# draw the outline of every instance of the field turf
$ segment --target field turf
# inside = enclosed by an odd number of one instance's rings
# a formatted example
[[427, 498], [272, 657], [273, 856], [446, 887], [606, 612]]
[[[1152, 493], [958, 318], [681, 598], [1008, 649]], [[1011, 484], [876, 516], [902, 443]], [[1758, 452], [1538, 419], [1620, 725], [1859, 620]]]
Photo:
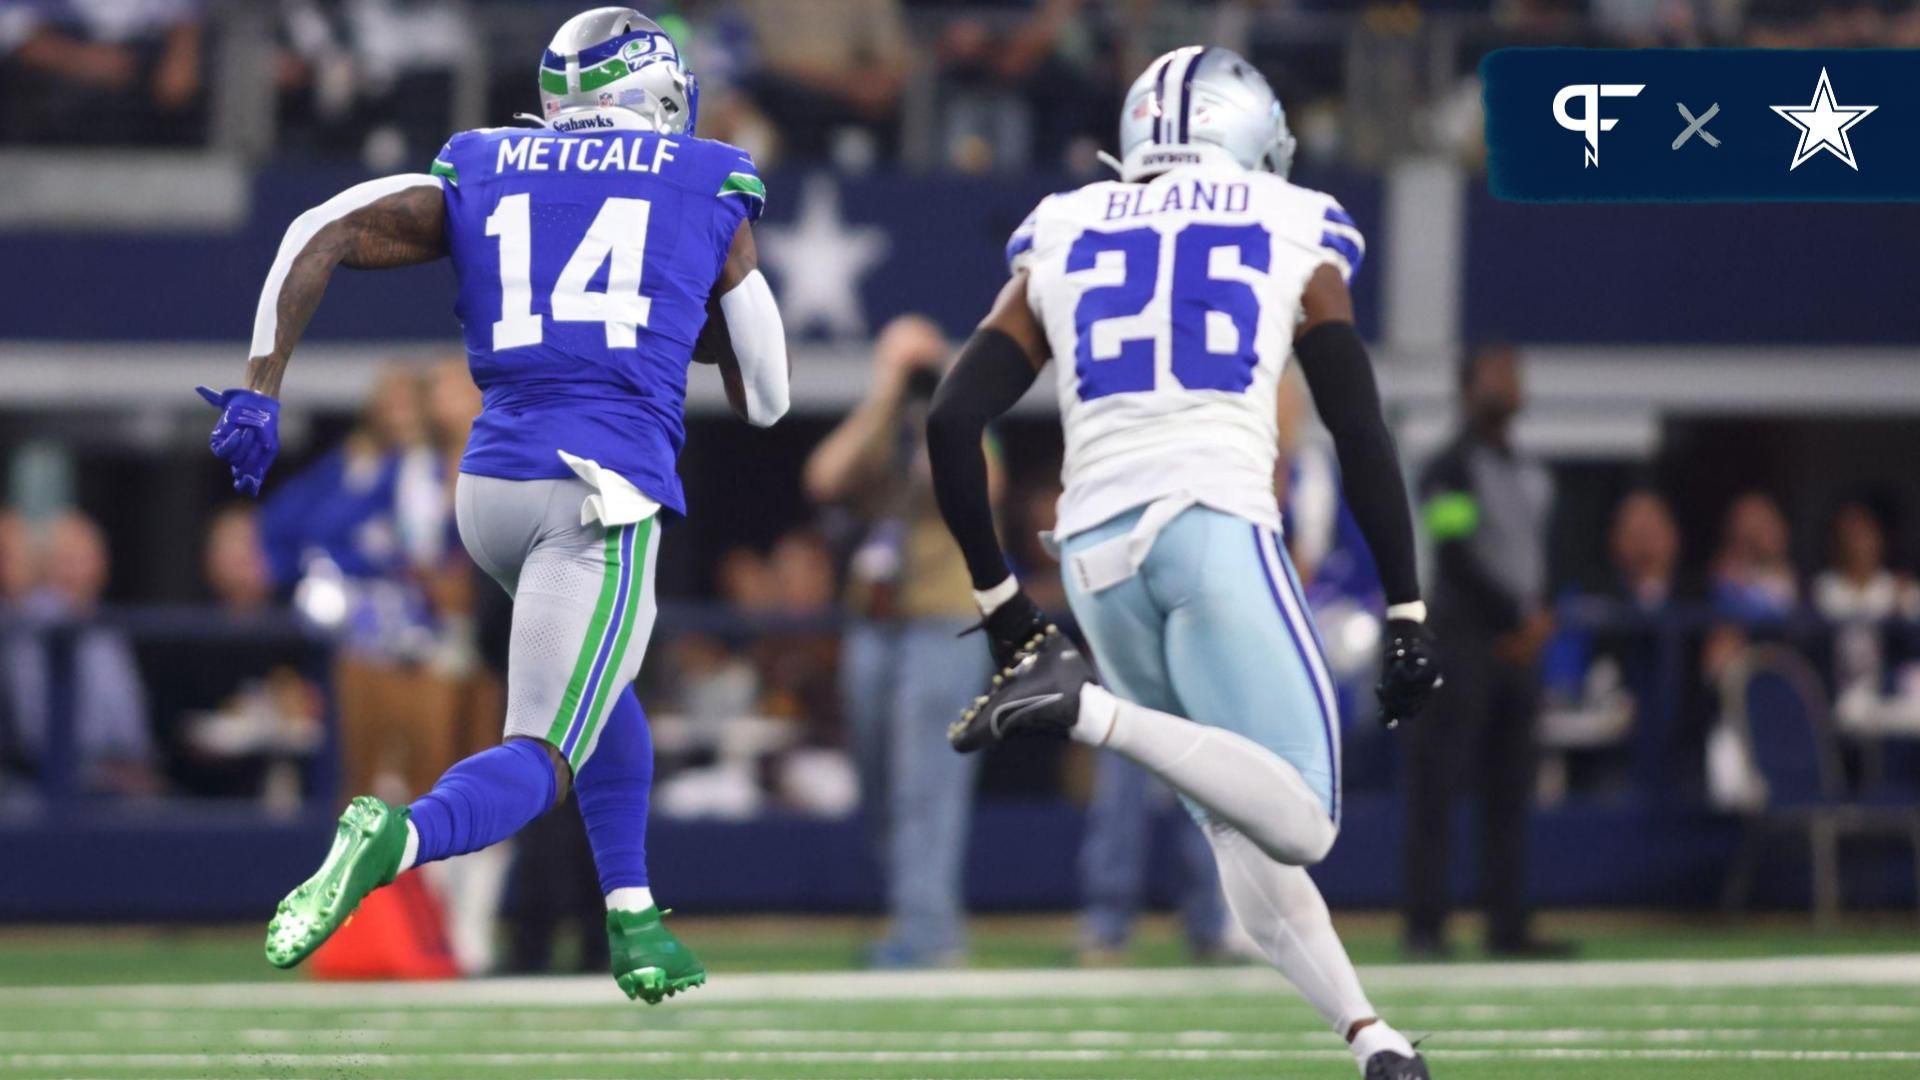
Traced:
[[[51, 945], [1, 935], [0, 1078], [142, 1077], [493, 1078], [616, 1077], [760, 1080], [1130, 1077], [1150, 1080], [1353, 1077], [1349, 1056], [1271, 972], [1257, 968], [983, 968], [940, 973], [872, 974], [827, 970], [748, 973], [745, 955], [717, 963], [711, 985], [653, 1009], [626, 1003], [605, 977], [516, 978], [445, 984], [326, 985], [293, 978], [176, 983], [148, 945], [63, 946], [69, 956], [116, 952], [129, 963], [112, 982], [84, 963], [62, 975]], [[1737, 933], [1673, 934], [1667, 957], [1542, 964], [1367, 965], [1363, 973], [1379, 1006], [1410, 1034], [1423, 1035], [1437, 1078], [1920, 1078], [1920, 940], [1902, 930], [1866, 935], [1865, 950], [1839, 955], [1781, 955]], [[179, 956], [230, 950], [231, 941], [191, 936], [170, 940]], [[228, 973], [205, 957], [182, 977], [223, 977]]]

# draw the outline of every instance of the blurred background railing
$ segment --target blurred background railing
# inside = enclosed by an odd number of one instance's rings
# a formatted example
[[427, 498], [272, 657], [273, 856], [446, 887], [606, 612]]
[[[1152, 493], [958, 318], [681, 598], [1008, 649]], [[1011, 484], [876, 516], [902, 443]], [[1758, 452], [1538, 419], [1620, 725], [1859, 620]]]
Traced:
[[[1731, 875], [1745, 873], [1738, 902], [1801, 904], [1822, 886], [1787, 858], [1741, 869], [1736, 841], [1769, 815], [1879, 808], [1889, 856], [1920, 839], [1920, 699], [1896, 686], [1920, 659], [1920, 620], [1831, 620], [1812, 613], [1745, 621], [1702, 603], [1651, 611], [1600, 596], [1568, 596], [1559, 604], [1560, 630], [1547, 650], [1533, 893], [1548, 904], [1703, 907], [1728, 901]], [[77, 874], [15, 876], [0, 903], [0, 918], [245, 916], [277, 896], [291, 867], [328, 831], [341, 789], [338, 635], [287, 611], [240, 618], [211, 608], [109, 609], [87, 619], [0, 624], [11, 671], [41, 666], [43, 703], [11, 696], [12, 740], [0, 785], [0, 861], [17, 867], [66, 842], [97, 853]], [[865, 852], [856, 779], [832, 685], [844, 621], [834, 612], [753, 615], [721, 604], [665, 605], [644, 689], [659, 755], [653, 848], [680, 896], [705, 910], [868, 910], [880, 888]], [[1060, 853], [1078, 844], [1091, 779], [1089, 755], [1061, 744], [989, 761], [970, 856], [996, 868], [973, 877], [973, 909], [1057, 909], [1074, 905], [1081, 886]], [[1400, 837], [1398, 788], [1405, 766], [1395, 741], [1375, 729], [1365, 709], [1369, 650], [1334, 648], [1345, 705], [1346, 832], [1350, 838], [1318, 874], [1335, 905], [1390, 905], [1398, 886], [1370, 855]], [[1832, 869], [1850, 904], [1899, 903], [1912, 889], [1901, 859], [1857, 858]], [[1367, 617], [1342, 608], [1319, 613], [1332, 634], [1365, 636]], [[149, 729], [143, 736], [114, 716], [114, 688], [127, 687]], [[154, 890], [100, 892], [96, 874], [161, 882]], [[1172, 851], [1156, 852], [1156, 893], [1179, 880]], [[1883, 652], [1878, 676], [1853, 666], [1866, 636]], [[18, 718], [32, 713], [71, 720], [23, 730]]]

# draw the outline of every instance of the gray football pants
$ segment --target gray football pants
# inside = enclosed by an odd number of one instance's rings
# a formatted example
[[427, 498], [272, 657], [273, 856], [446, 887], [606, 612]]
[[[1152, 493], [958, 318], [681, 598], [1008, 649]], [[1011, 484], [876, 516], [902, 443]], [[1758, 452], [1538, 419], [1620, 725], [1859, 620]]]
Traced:
[[617, 527], [581, 523], [583, 504], [595, 489], [578, 478], [517, 481], [461, 474], [456, 485], [456, 518], [461, 539], [472, 559], [513, 596], [505, 735], [541, 738], [564, 753], [576, 775], [591, 755], [615, 699], [637, 675], [657, 614], [653, 576], [660, 529], [657, 516]]

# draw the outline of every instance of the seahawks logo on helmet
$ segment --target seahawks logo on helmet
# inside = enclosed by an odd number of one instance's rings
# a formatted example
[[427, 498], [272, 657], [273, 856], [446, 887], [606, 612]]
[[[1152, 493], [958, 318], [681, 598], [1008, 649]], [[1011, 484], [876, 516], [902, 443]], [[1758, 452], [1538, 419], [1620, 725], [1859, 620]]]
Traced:
[[645, 35], [626, 42], [622, 47], [620, 57], [627, 65], [629, 72], [636, 71], [647, 64], [672, 57], [674, 48], [670, 39], [665, 39], [665, 49], [662, 50], [660, 43], [663, 39], [655, 35]]

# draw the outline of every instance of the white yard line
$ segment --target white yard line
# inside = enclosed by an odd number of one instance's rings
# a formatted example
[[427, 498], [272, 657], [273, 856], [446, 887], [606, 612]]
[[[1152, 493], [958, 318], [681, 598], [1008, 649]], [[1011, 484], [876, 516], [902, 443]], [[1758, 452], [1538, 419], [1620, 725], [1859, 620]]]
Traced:
[[[0, 1051], [44, 1053], [114, 1049], [132, 1053], [157, 1052], [173, 1045], [204, 1050], [232, 1046], [236, 1052], [281, 1049], [298, 1052], [324, 1044], [393, 1053], [420, 1047], [443, 1049], [453, 1039], [465, 1050], [549, 1049], [666, 1051], [672, 1048], [767, 1047], [863, 1050], [1182, 1048], [1257, 1050], [1313, 1049], [1328, 1046], [1330, 1034], [1317, 1030], [1265, 1031], [1188, 1030], [1176, 1031], [1027, 1029], [1002, 1031], [755, 1029], [732, 1031], [642, 1030], [470, 1030], [457, 1033], [403, 1028], [226, 1028], [216, 1024], [164, 1030], [107, 1031], [93, 1030], [0, 1031]], [[1465, 1046], [1620, 1044], [1750, 1043], [1785, 1037], [1818, 1042], [1888, 1038], [1908, 1033], [1906, 1028], [1807, 1028], [1774, 1026], [1735, 1028], [1450, 1028], [1436, 1034], [1435, 1045], [1449, 1049]]]
[[[1071, 1063], [1130, 1062], [1143, 1060], [1267, 1062], [1346, 1059], [1344, 1049], [1146, 1049], [1136, 1050], [1068, 1049], [987, 1051], [661, 1051], [514, 1053], [380, 1053], [0, 1054], [0, 1066], [24, 1069], [114, 1068], [125, 1069], [256, 1068], [278, 1070], [294, 1068], [345, 1069], [423, 1067], [507, 1068], [511, 1067], [653, 1065], [750, 1065], [959, 1064], [1000, 1061]], [[1840, 1062], [1920, 1062], [1920, 1051], [1741, 1049], [1515, 1048], [1435, 1050], [1435, 1060], [1567, 1060]]]
[[[774, 1002], [790, 1004], [824, 1000], [901, 1001], [931, 1000], [1176, 998], [1182, 995], [1291, 994], [1276, 972], [1260, 968], [1227, 969], [1158, 969], [1119, 979], [1113, 972], [1061, 970], [982, 970], [927, 972], [852, 972], [716, 975], [712, 984], [675, 1001], [698, 1007]], [[1838, 986], [1920, 986], [1920, 953], [1858, 956], [1715, 960], [1372, 966], [1361, 971], [1370, 990], [1449, 991], [1622, 988], [1758, 988]], [[106, 1001], [143, 1008], [384, 1008], [429, 1003], [433, 1006], [571, 1007], [622, 1004], [605, 977], [580, 976], [552, 978], [509, 978], [440, 983], [325, 984], [301, 982], [30, 988], [0, 988], [0, 1007]]]

